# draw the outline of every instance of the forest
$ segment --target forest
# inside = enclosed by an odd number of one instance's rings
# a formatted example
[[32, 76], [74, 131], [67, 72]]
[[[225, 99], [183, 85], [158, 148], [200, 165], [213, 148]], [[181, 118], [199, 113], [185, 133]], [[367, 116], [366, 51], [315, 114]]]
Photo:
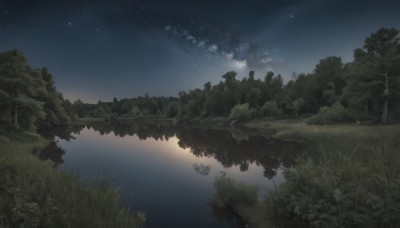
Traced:
[[67, 103], [69, 113], [74, 113], [79, 117], [99, 117], [108, 120], [122, 118], [140, 118], [144, 117], [161, 118], [176, 118], [180, 120], [194, 120], [221, 117], [227, 117], [233, 120], [244, 121], [251, 119], [260, 119], [264, 118], [277, 119], [305, 119], [307, 123], [314, 124], [349, 123], [397, 123], [400, 119], [400, 64], [399, 31], [395, 29], [387, 29], [383, 28], [366, 39], [363, 47], [354, 50], [354, 61], [347, 63], [343, 63], [340, 57], [332, 56], [320, 60], [312, 73], [294, 75], [293, 79], [284, 84], [282, 76], [273, 72], [268, 72], [263, 79], [255, 79], [255, 71], [250, 71], [247, 77], [240, 80], [236, 78], [238, 74], [233, 71], [225, 73], [218, 84], [213, 85], [209, 82], [205, 83], [203, 87], [188, 91], [180, 91], [178, 97], [150, 97], [147, 93], [144, 97], [118, 99], [114, 98], [112, 102], [106, 102], [98, 101], [96, 105], [85, 104], [78, 100], [71, 105]]
[[222, 81], [215, 85], [208, 82], [204, 84], [203, 88], [179, 92], [179, 97], [151, 97], [147, 94], [143, 97], [119, 99], [115, 98], [110, 102], [99, 101], [95, 104], [87, 104], [78, 99], [73, 102], [63, 98], [62, 94], [56, 90], [53, 77], [46, 68], [35, 69], [30, 66], [21, 52], [14, 50], [1, 53], [0, 58], [0, 120], [2, 125], [11, 128], [28, 130], [59, 125], [65, 125], [84, 117], [96, 117], [108, 120], [123, 118], [140, 118], [144, 117], [161, 118], [174, 118], [182, 120], [204, 119], [218, 117], [226, 117], [240, 121], [261, 118], [274, 118], [279, 119], [303, 117], [308, 123], [315, 124], [344, 123], [394, 123], [399, 121], [400, 105], [400, 55], [399, 30], [382, 28], [366, 39], [363, 47], [354, 50], [354, 61], [344, 64], [340, 57], [332, 56], [320, 60], [312, 73], [294, 75], [293, 79], [284, 84], [281, 76], [269, 71], [263, 79], [255, 79], [253, 70], [241, 80], [236, 79], [237, 74], [233, 71], [225, 73]]

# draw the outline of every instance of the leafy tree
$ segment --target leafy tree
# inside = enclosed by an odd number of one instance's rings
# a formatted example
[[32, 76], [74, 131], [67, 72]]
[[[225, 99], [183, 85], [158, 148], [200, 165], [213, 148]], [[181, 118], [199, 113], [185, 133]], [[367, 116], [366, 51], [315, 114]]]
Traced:
[[293, 113], [297, 116], [298, 116], [298, 114], [304, 106], [304, 99], [302, 98], [298, 98], [291, 102], [290, 106], [288, 107], [291, 111]]
[[[399, 96], [400, 86], [399, 77], [400, 79], [400, 54], [399, 31], [398, 29], [381, 28], [377, 32], [373, 33], [365, 40], [363, 48], [356, 49], [354, 52], [354, 74], [350, 80], [352, 80], [351, 89], [356, 95], [361, 95], [367, 103], [377, 97], [377, 102], [381, 107], [381, 123], [386, 124], [388, 120], [389, 105], [391, 100]], [[355, 85], [358, 81], [359, 86]]]
[[254, 117], [254, 115], [256, 110], [250, 107], [248, 103], [244, 103], [246, 104], [238, 104], [236, 105], [232, 108], [230, 113], [229, 118], [234, 119], [238, 119], [242, 121], [244, 120], [248, 120]]
[[327, 106], [321, 107], [317, 115], [315, 115], [309, 119], [306, 121], [310, 124], [330, 124], [334, 123], [343, 122], [349, 119], [347, 112], [342, 104], [338, 101], [337, 100], [331, 107]]
[[85, 106], [84, 108], [84, 103], [79, 99], [75, 101], [74, 101], [73, 105], [74, 111], [79, 118], [85, 117], [86, 113]]
[[280, 108], [278, 106], [276, 101], [274, 100], [270, 101], [267, 101], [263, 106], [261, 110], [262, 114], [262, 115], [267, 116], [277, 116], [281, 114], [282, 112]]
[[[3, 105], [12, 117], [11, 123], [10, 125], [15, 129], [19, 129], [20, 125], [24, 129], [31, 130], [35, 129], [34, 122], [38, 119], [44, 118], [45, 114], [43, 110], [43, 103], [34, 98], [41, 97], [45, 97], [47, 94], [45, 83], [38, 72], [31, 69], [27, 62], [26, 58], [18, 50], [14, 49], [14, 50], [5, 52], [0, 54], [0, 89], [1, 97], [3, 101]], [[6, 120], [9, 118], [1, 118]]]
[[169, 103], [166, 109], [166, 116], [169, 117], [175, 117], [177, 115], [178, 111], [178, 106], [179, 106], [177, 102], [172, 102], [170, 103]]
[[64, 100], [62, 94], [57, 91], [54, 83], [53, 76], [49, 73], [47, 68], [43, 68], [40, 70], [40, 74], [45, 83], [47, 93], [46, 97], [39, 98], [44, 104], [43, 108], [46, 115], [46, 118], [40, 123], [43, 127], [51, 125], [53, 126], [63, 124], [63, 125], [67, 124], [71, 121], [63, 106]]

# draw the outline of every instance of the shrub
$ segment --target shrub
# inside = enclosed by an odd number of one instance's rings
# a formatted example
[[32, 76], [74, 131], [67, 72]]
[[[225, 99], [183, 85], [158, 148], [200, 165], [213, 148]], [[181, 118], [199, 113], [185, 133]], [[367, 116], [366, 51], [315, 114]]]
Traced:
[[335, 102], [331, 107], [325, 106], [320, 108], [318, 114], [313, 116], [307, 120], [308, 125], [309, 124], [328, 124], [347, 121], [349, 120], [347, 112], [344, 107], [340, 102]]
[[140, 212], [135, 216], [119, 204], [119, 195], [108, 180], [104, 179], [97, 179], [87, 184], [82, 184], [75, 175], [58, 171], [54, 169], [51, 161], [41, 161], [30, 153], [32, 145], [12, 142], [5, 145], [0, 143], [0, 219], [1, 227], [122, 227], [141, 227], [146, 219], [145, 215]]
[[214, 204], [217, 208], [224, 208], [231, 207], [236, 204], [241, 204], [252, 205], [256, 202], [257, 198], [258, 188], [257, 186], [249, 186], [242, 183], [238, 183], [234, 180], [230, 178], [226, 177], [226, 173], [222, 173], [222, 175], [215, 178], [214, 185], [216, 189], [216, 194]]
[[270, 101], [265, 102], [265, 103], [261, 109], [261, 111], [262, 115], [267, 116], [280, 116], [278, 115], [282, 114], [282, 110], [278, 107], [277, 102], [274, 100]]
[[394, 168], [383, 164], [389, 164], [387, 159], [393, 160], [393, 158], [384, 158], [377, 153], [375, 159], [371, 159], [372, 164], [364, 164], [354, 161], [349, 157], [343, 157], [335, 160], [331, 158], [322, 163], [318, 164], [309, 159], [300, 161], [296, 168], [289, 168], [284, 171], [286, 182], [279, 187], [277, 192], [271, 193], [269, 203], [272, 211], [281, 220], [289, 221], [289, 226], [304, 227], [397, 227], [400, 222], [399, 212], [400, 208], [400, 174]]
[[243, 103], [245, 104], [238, 104], [233, 107], [230, 112], [229, 118], [233, 119], [248, 120], [253, 118], [256, 111], [254, 108], [250, 108], [248, 103]]

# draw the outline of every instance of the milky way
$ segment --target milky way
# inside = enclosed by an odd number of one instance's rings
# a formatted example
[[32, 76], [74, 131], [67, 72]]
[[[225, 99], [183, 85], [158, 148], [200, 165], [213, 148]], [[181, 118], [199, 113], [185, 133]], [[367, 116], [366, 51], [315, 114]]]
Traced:
[[115, 96], [121, 98], [142, 95], [147, 92], [151, 95], [176, 95], [179, 91], [201, 87], [206, 82], [218, 83], [225, 72], [232, 70], [237, 71], [239, 79], [247, 75], [248, 71], [255, 70], [257, 78], [263, 78], [267, 71], [281, 73], [285, 81], [291, 79], [293, 73], [311, 72], [319, 59], [334, 55], [342, 57], [344, 62], [352, 61], [353, 49], [362, 46], [364, 38], [381, 27], [399, 27], [400, 15], [400, 2], [387, 0], [379, 1], [290, 0], [282, 1], [274, 0], [220, 1], [178, 0], [166, 1], [160, 0], [132, 1], [124, 0], [76, 1], [0, 0], [0, 51], [16, 48], [20, 49], [34, 66], [47, 66], [54, 75], [57, 87], [70, 99], [81, 98], [85, 101], [95, 102], [99, 99], [110, 100]]

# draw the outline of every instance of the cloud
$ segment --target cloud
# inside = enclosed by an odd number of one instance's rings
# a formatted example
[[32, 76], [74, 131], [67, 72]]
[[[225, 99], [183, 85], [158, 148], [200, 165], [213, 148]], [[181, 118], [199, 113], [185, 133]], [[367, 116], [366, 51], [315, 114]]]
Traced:
[[214, 53], [218, 51], [218, 46], [215, 44], [213, 44], [208, 47], [208, 51], [211, 51], [209, 52]]
[[239, 60], [233, 59], [231, 62], [231, 63], [234, 67], [239, 69], [243, 69], [247, 67], [247, 61], [245, 60]]

